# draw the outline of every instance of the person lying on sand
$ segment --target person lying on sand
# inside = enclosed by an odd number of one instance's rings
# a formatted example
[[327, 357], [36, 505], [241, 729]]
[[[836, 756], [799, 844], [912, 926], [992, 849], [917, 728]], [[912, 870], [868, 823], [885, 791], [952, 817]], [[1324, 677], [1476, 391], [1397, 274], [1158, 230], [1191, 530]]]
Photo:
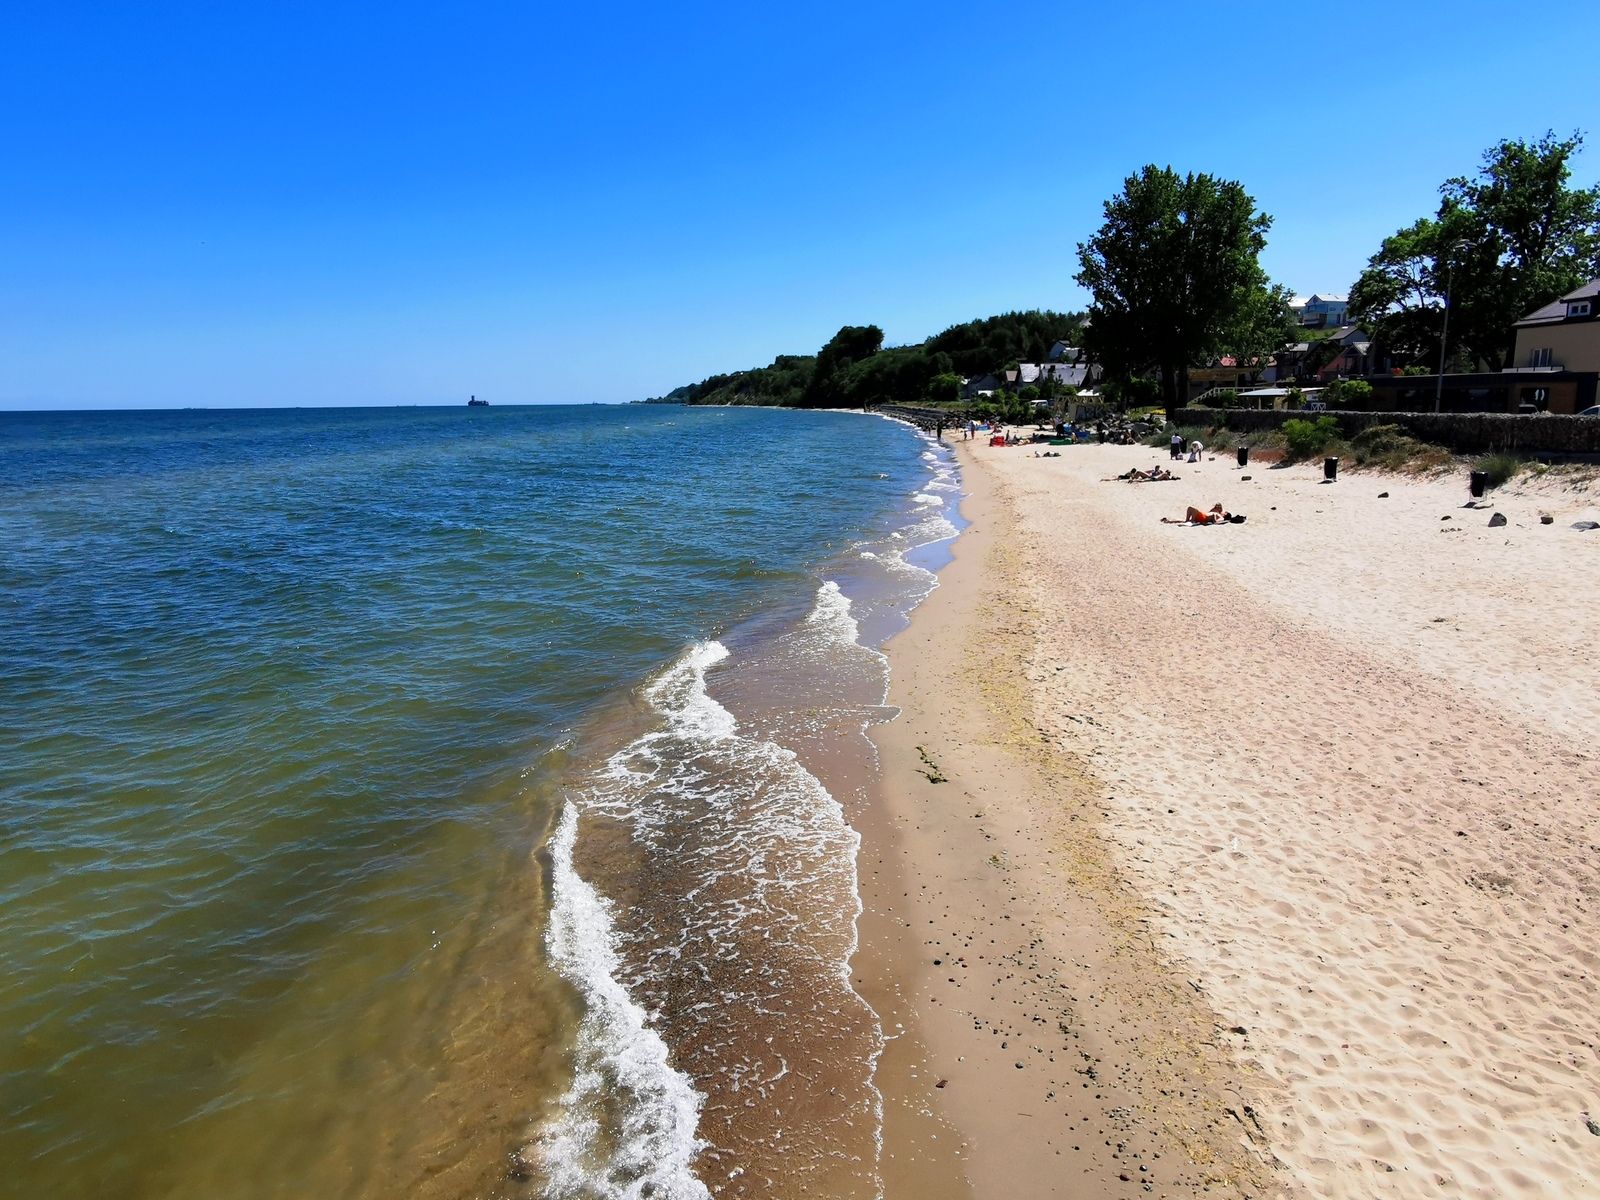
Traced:
[[1154, 467], [1148, 472], [1133, 468], [1122, 474], [1101, 481], [1109, 481], [1145, 482], [1152, 481], [1169, 481], [1176, 478], [1171, 472], [1159, 467]]
[[1193, 506], [1188, 507], [1185, 519], [1161, 518], [1162, 523], [1194, 525], [1212, 525], [1224, 523], [1243, 523], [1246, 518], [1242, 515], [1235, 515], [1224, 511], [1223, 506], [1218, 502], [1208, 513]]

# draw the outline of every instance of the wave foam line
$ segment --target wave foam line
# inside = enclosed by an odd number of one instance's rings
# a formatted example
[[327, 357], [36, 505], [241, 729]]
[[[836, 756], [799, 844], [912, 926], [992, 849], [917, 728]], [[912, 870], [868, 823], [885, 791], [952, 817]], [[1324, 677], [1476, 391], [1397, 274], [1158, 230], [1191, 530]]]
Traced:
[[608, 903], [574, 869], [572, 855], [577, 833], [578, 808], [568, 801], [552, 842], [554, 902], [547, 942], [554, 965], [581, 991], [587, 1010], [578, 1029], [574, 1083], [561, 1100], [562, 1112], [540, 1138], [536, 1151], [547, 1176], [546, 1198], [557, 1200], [709, 1200], [709, 1191], [691, 1171], [692, 1161], [707, 1144], [696, 1137], [702, 1098], [687, 1077], [670, 1066], [668, 1048], [616, 977], [619, 962], [614, 924]]

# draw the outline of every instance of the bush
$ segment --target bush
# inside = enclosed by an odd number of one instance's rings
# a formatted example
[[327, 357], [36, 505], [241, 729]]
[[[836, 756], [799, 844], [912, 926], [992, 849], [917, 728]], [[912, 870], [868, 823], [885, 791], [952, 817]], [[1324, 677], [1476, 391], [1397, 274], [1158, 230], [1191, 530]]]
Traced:
[[1522, 459], [1508, 452], [1499, 452], [1482, 457], [1474, 463], [1473, 469], [1487, 474], [1487, 486], [1492, 489], [1497, 488], [1510, 481], [1523, 465]]
[[1321, 399], [1327, 404], [1340, 407], [1350, 406], [1363, 408], [1370, 400], [1373, 390], [1370, 384], [1363, 380], [1338, 380], [1326, 387], [1321, 394]]
[[1212, 394], [1209, 400], [1211, 407], [1219, 409], [1229, 409], [1237, 407], [1240, 403], [1239, 395], [1236, 389], [1223, 389]]
[[1289, 457], [1293, 460], [1301, 460], [1315, 456], [1327, 448], [1338, 436], [1338, 423], [1334, 417], [1324, 415], [1313, 421], [1292, 419], [1285, 422], [1282, 428], [1286, 441]]
[[1401, 426], [1390, 424], [1369, 427], [1351, 439], [1350, 448], [1358, 466], [1368, 466], [1392, 470], [1422, 471], [1442, 468], [1454, 461], [1449, 451], [1442, 447], [1419, 440], [1407, 434]]

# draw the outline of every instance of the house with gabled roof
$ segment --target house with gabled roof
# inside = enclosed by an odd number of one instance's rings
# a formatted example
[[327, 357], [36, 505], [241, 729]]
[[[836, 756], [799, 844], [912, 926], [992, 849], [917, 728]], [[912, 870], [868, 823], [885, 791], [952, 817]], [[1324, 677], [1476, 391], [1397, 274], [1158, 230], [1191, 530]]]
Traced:
[[1600, 278], [1593, 279], [1522, 318], [1515, 325], [1515, 344], [1511, 364], [1501, 374], [1516, 377], [1511, 386], [1510, 405], [1515, 409], [1525, 402], [1545, 412], [1575, 413], [1596, 403], [1597, 380], [1600, 376]]

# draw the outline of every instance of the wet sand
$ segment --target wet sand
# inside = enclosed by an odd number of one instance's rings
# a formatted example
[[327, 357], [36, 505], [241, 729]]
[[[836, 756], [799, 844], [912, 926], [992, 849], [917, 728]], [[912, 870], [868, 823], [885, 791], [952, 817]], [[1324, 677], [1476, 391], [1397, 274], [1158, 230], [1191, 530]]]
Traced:
[[[1141, 1195], [1600, 1195], [1600, 1067], [1594, 912], [1600, 901], [1600, 776], [1590, 750], [1600, 694], [1592, 659], [1600, 581], [1600, 535], [1568, 528], [1594, 511], [1590, 494], [1559, 474], [1493, 496], [1509, 525], [1489, 528], [1489, 509], [1463, 509], [1465, 481], [1348, 474], [1329, 486], [1310, 468], [1240, 470], [1221, 459], [1179, 469], [1182, 482], [1135, 486], [1098, 480], [1156, 459], [1146, 448], [1069, 447], [1059, 460], [961, 442], [973, 526], [909, 629], [888, 645], [898, 720], [874, 731], [883, 761], [882, 802], [863, 825], [860, 990], [909, 1032], [884, 1058], [887, 1195]], [[1219, 501], [1250, 515], [1247, 524], [1207, 530], [1160, 525], [1159, 517]], [[933, 1164], [934, 1185], [914, 1182], [901, 1156]]]
[[967, 461], [965, 514], [971, 521], [935, 591], [890, 644], [891, 696], [903, 715], [872, 730], [882, 758], [881, 802], [863, 820], [859, 871], [864, 905], [855, 985], [882, 1016], [887, 1032], [906, 1031], [885, 1053], [879, 1080], [885, 1097], [884, 1176], [887, 1196], [989, 1196], [1275, 1195], [1255, 1141], [1258, 1081], [1236, 1064], [1201, 996], [1154, 945], [1151, 910], [1114, 863], [1097, 788], [1079, 761], [1053, 747], [1036, 722], [1025, 668], [1042, 625], [1040, 612], [1016, 601], [1018, 561], [1008, 545], [1017, 520], [989, 474]]

